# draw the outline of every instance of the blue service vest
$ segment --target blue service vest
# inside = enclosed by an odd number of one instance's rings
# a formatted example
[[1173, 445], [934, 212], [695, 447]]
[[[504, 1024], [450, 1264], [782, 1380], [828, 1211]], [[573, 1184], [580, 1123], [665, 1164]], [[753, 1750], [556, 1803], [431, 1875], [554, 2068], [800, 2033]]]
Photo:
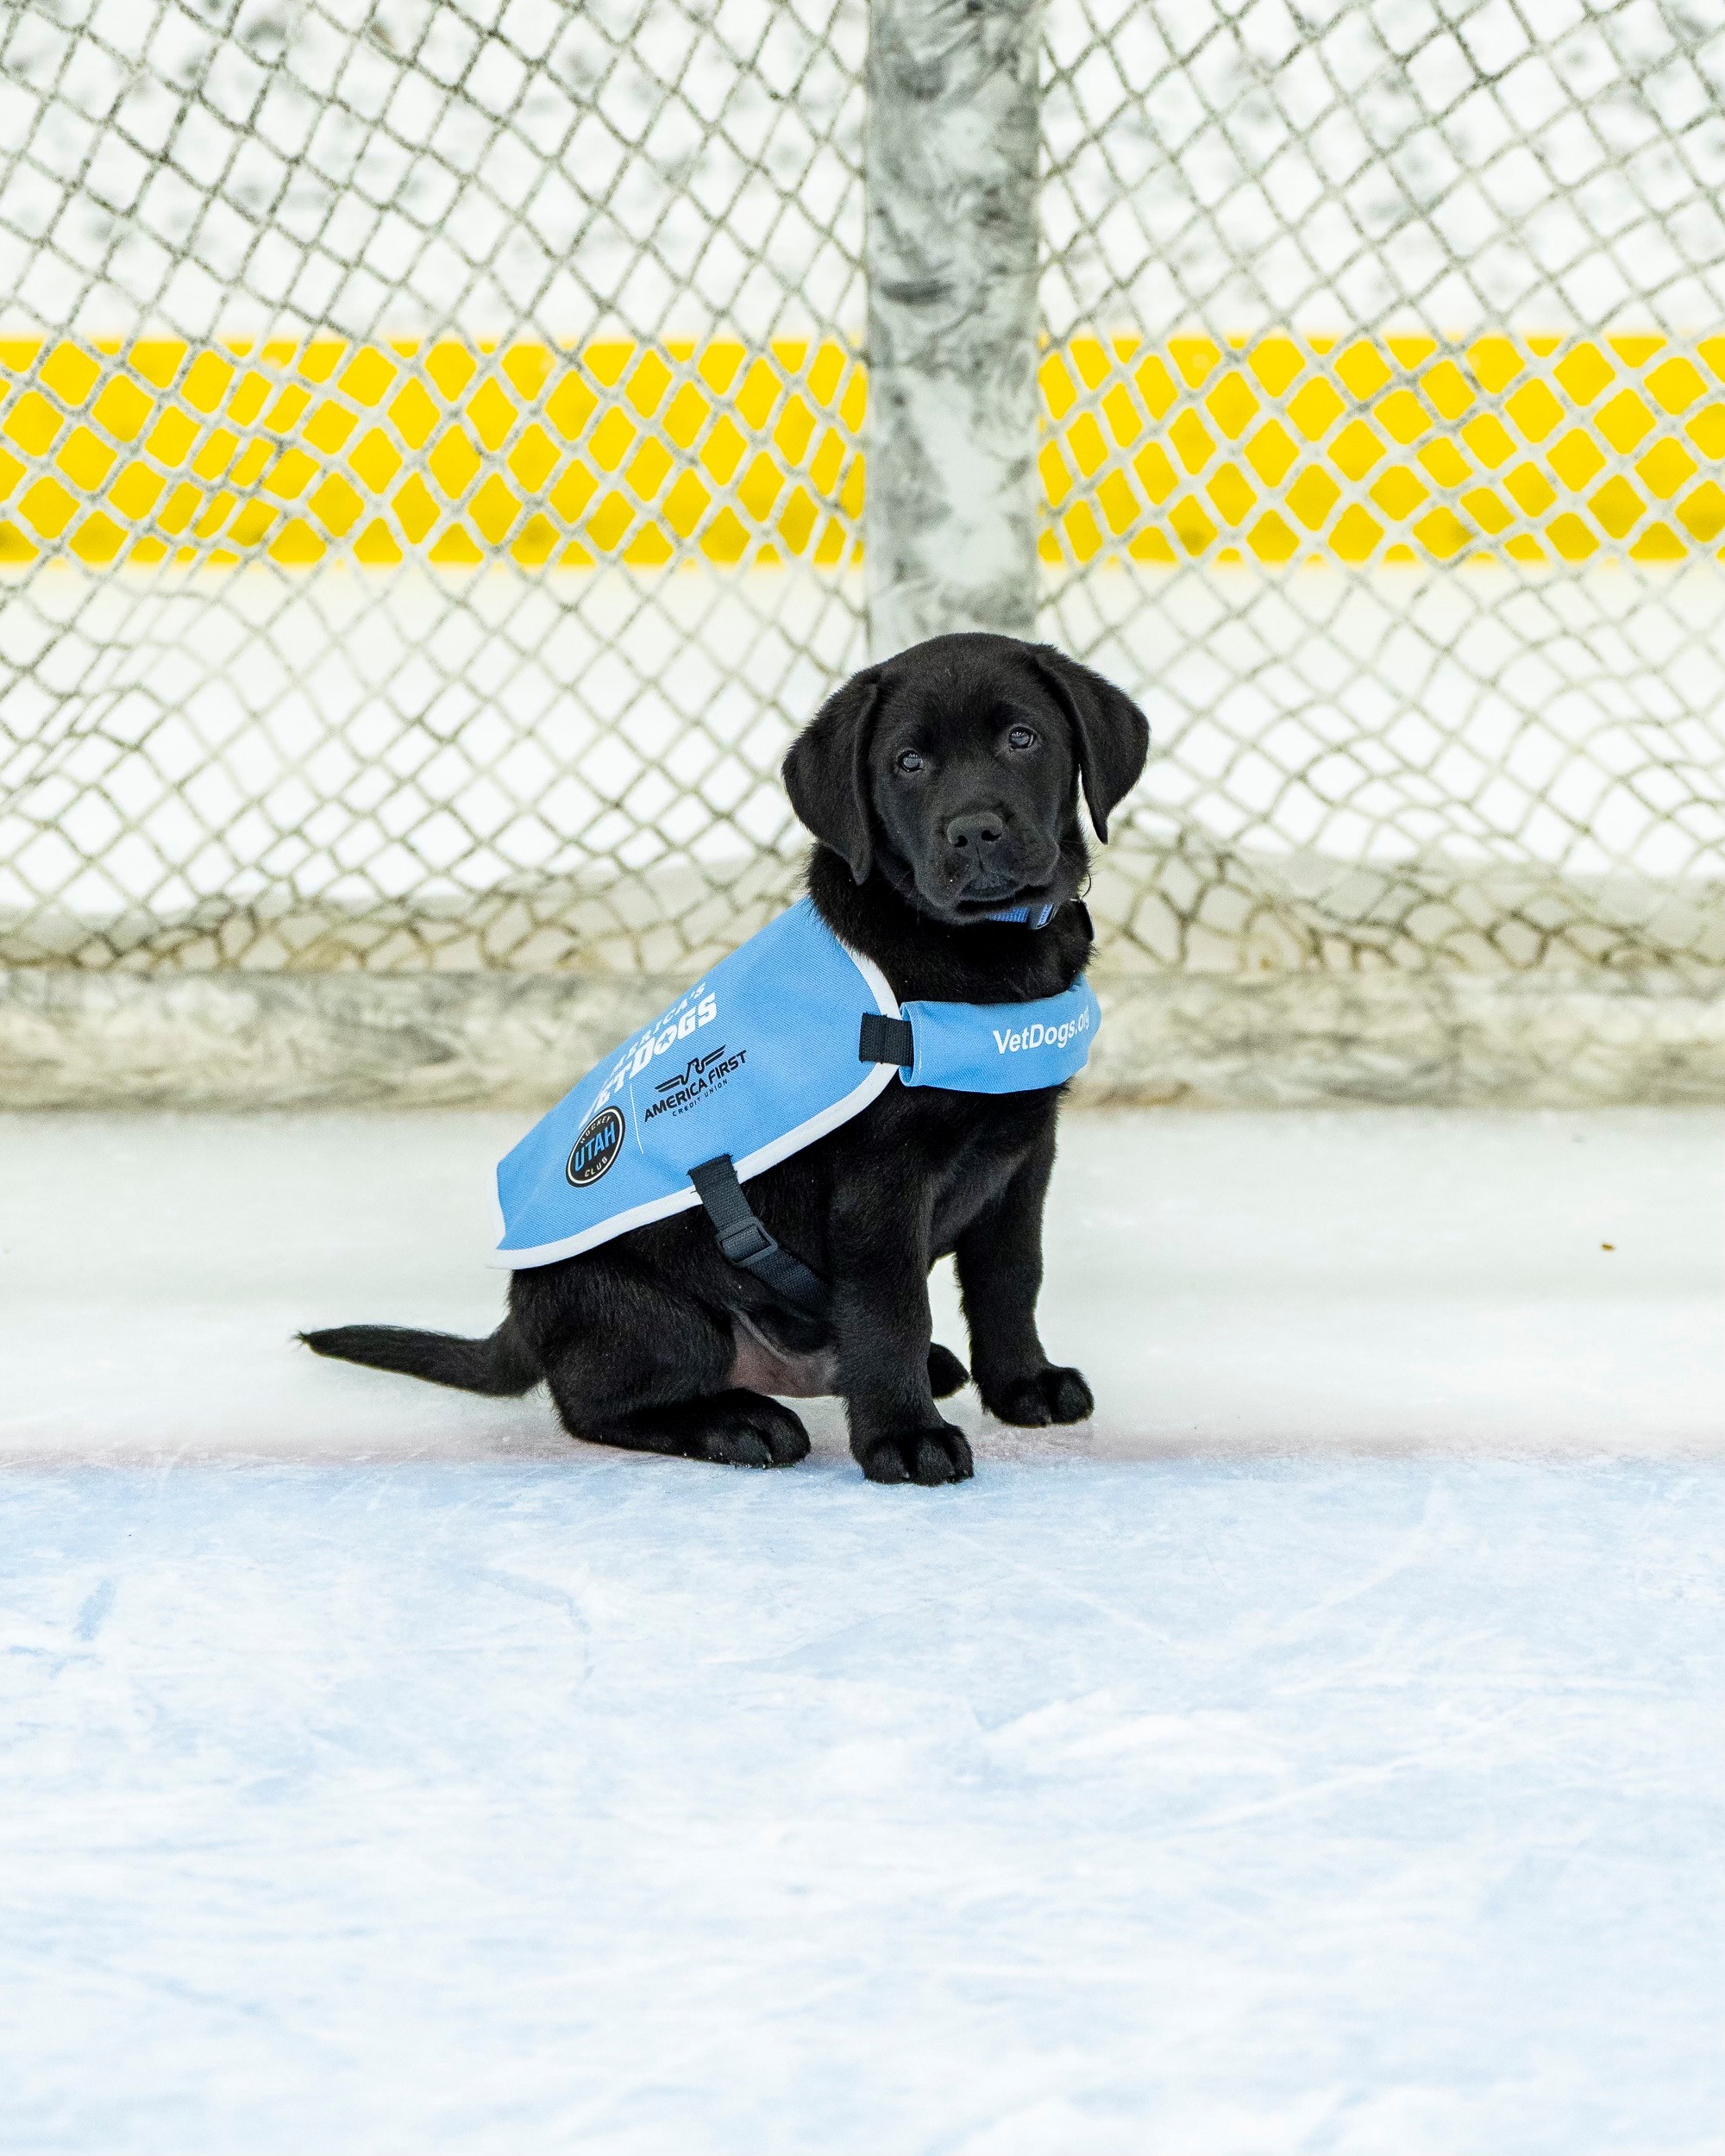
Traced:
[[[892, 1081], [991, 1094], [1057, 1086], [1082, 1069], [1101, 1019], [1095, 993], [1082, 981], [1062, 994], [1029, 1003], [992, 1006], [913, 1000], [900, 1007], [878, 968], [843, 944], [806, 899], [756, 933], [580, 1081], [498, 1165], [497, 1189], [505, 1229], [495, 1262], [509, 1269], [532, 1267], [581, 1253], [629, 1231], [698, 1205], [690, 1169], [728, 1153], [742, 1181], [786, 1159], [859, 1113]], [[909, 1066], [859, 1060], [862, 1019], [871, 1014], [910, 1022], [913, 1054]]]

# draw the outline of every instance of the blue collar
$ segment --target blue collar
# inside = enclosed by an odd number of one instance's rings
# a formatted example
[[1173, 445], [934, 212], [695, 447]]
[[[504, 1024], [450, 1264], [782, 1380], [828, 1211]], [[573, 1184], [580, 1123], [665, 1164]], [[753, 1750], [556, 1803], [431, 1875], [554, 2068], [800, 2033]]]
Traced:
[[991, 922], [1021, 924], [1037, 930], [1045, 927], [1057, 909], [1054, 905], [1044, 903], [1034, 906], [1025, 905], [991, 912], [981, 918]]

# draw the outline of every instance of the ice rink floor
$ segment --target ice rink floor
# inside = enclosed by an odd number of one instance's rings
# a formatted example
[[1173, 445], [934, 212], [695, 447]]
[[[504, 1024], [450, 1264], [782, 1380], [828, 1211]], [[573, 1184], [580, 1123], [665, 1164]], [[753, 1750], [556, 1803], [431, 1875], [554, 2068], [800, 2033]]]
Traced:
[[635, 1458], [565, 1441], [543, 1401], [489, 1404], [318, 1362], [289, 1344], [295, 1327], [361, 1318], [489, 1328], [501, 1284], [486, 1268], [488, 1170], [521, 1117], [0, 1119], [0, 2149], [108, 2156], [588, 2151], [666, 2156], [1710, 2156], [1725, 2150], [1725, 1116], [1353, 1114], [1070, 1116], [1052, 1213], [1044, 1334], [1095, 1382], [1095, 1426], [1055, 1434], [980, 1430], [976, 1481], [935, 1493], [864, 1484], [824, 1402], [810, 1462], [775, 1476]]

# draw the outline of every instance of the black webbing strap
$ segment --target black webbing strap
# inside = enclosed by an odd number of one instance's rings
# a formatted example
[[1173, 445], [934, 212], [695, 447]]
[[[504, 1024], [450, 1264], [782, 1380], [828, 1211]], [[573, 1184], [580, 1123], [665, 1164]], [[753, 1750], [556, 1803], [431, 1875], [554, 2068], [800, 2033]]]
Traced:
[[914, 1062], [914, 1041], [910, 1021], [887, 1018], [875, 1012], [862, 1015], [861, 1021], [858, 1060], [866, 1062], [885, 1062], [908, 1068]]
[[724, 1153], [692, 1169], [688, 1174], [727, 1261], [750, 1272], [791, 1307], [811, 1316], [825, 1316], [829, 1301], [827, 1286], [809, 1267], [778, 1244], [751, 1208], [738, 1181], [731, 1156]]

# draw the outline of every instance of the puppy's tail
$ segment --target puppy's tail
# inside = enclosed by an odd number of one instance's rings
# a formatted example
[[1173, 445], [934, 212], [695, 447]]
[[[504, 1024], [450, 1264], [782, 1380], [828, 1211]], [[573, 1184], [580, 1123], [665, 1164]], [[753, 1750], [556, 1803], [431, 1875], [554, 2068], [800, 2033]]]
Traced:
[[349, 1326], [300, 1333], [302, 1342], [319, 1355], [411, 1376], [437, 1384], [494, 1397], [517, 1397], [531, 1389], [543, 1374], [538, 1361], [508, 1318], [488, 1338], [473, 1339], [440, 1332], [380, 1326]]

